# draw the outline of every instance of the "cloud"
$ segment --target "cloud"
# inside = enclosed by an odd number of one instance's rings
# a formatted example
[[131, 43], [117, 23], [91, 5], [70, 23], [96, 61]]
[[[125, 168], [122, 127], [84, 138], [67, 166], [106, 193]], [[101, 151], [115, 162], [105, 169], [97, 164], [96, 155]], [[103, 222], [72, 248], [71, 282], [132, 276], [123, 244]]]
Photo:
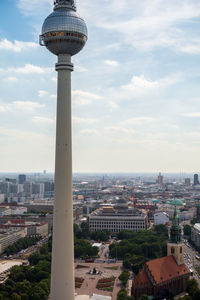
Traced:
[[130, 83], [127, 84], [122, 86], [122, 92], [125, 92], [131, 95], [132, 97], [137, 96], [143, 96], [147, 94], [149, 94], [149, 92], [157, 91], [160, 89], [162, 89], [175, 84], [183, 80], [183, 75], [179, 74], [173, 74], [169, 76], [154, 81], [148, 78], [147, 78], [143, 75], [137, 76], [133, 76]]
[[[109, 12], [112, 8], [112, 15], [110, 14], [103, 16], [100, 11], [97, 18], [96, 25], [110, 31], [119, 33], [121, 38], [123, 38], [125, 42], [140, 50], [147, 51], [160, 47], [167, 47], [177, 51], [183, 51], [186, 46], [188, 51], [193, 50], [193, 45], [197, 45], [195, 38], [200, 41], [199, 37], [194, 37], [194, 34], [189, 34], [179, 27], [184, 23], [200, 16], [200, 3], [196, 0], [176, 0], [178, 1], [170, 0], [166, 1], [162, 0], [149, 1], [141, 0], [139, 4], [138, 1], [125, 0], [122, 5], [114, 0], [109, 2], [105, 10]], [[127, 12], [127, 7], [129, 7], [129, 11], [133, 13]]]
[[103, 128], [105, 129], [104, 130], [109, 133], [112, 134], [126, 134], [130, 135], [135, 134], [135, 131], [131, 129], [128, 129], [124, 127], [118, 126], [107, 126]]
[[111, 107], [111, 110], [119, 108], [119, 106], [116, 102], [112, 101], [109, 101], [107, 105], [110, 109]]
[[98, 120], [93, 118], [83, 118], [75, 116], [73, 116], [72, 119], [75, 124], [93, 124], [98, 122]]
[[32, 119], [32, 120], [34, 123], [45, 124], [53, 124], [55, 123], [55, 119], [46, 117], [34, 116]]
[[2, 104], [0, 106], [0, 112], [4, 112], [7, 111], [7, 106]]
[[80, 90], [75, 90], [73, 91], [72, 92], [72, 103], [76, 106], [86, 106], [97, 100], [100, 100], [101, 98], [102, 97], [96, 94], [87, 92]]
[[83, 135], [90, 135], [88, 136], [93, 135], [99, 135], [99, 131], [95, 129], [84, 129], [80, 131], [80, 134]]
[[113, 60], [105, 60], [104, 63], [109, 66], [113, 67], [117, 67], [121, 64], [117, 61]]
[[134, 118], [133, 118], [123, 121], [118, 124], [120, 124], [124, 126], [140, 125], [144, 125], [145, 124], [150, 123], [154, 120], [153, 119], [152, 117], [136, 117]]
[[9, 68], [8, 71], [12, 71], [12, 72], [25, 75], [32, 74], [44, 74], [49, 73], [53, 71], [53, 69], [49, 68], [42, 68], [42, 67], [30, 64], [26, 64], [24, 67], [16, 68]]
[[31, 42], [26, 42], [14, 40], [16, 41], [12, 42], [6, 39], [1, 39], [0, 42], [0, 50], [4, 50], [9, 51], [18, 52], [18, 53], [23, 51], [24, 50], [30, 49], [34, 49], [38, 47], [39, 47], [39, 45], [35, 43]]
[[12, 76], [10, 77], [4, 78], [3, 80], [5, 81], [14, 82], [18, 81], [18, 78], [13, 76], [12, 78]]
[[49, 98], [56, 99], [57, 95], [55, 94], [51, 94], [47, 91], [45, 90], [41, 90], [38, 92], [38, 96], [41, 98]]
[[30, 0], [18, 0], [18, 6], [21, 11], [26, 15], [36, 15], [36, 17], [39, 13], [41, 14], [45, 10], [52, 7], [53, 1], [51, 0]]
[[184, 117], [195, 118], [199, 118], [200, 116], [200, 112], [195, 112], [191, 113], [187, 113], [183, 114]]
[[24, 110], [27, 111], [34, 111], [36, 109], [45, 107], [45, 105], [37, 102], [25, 101], [15, 101], [10, 105], [10, 109], [16, 109], [24, 111]]

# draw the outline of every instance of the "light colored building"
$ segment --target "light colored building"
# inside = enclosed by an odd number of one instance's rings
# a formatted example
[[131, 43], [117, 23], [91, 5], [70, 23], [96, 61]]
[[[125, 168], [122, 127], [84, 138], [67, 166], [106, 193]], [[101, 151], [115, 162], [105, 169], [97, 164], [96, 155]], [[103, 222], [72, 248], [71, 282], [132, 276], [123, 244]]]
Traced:
[[25, 213], [27, 213], [27, 207], [24, 207], [18, 206], [16, 207], [11, 207], [11, 214], [14, 215], [21, 215]]
[[200, 223], [196, 223], [192, 229], [191, 232], [191, 239], [197, 247], [200, 247]]
[[47, 236], [48, 234], [48, 223], [46, 222], [25, 222], [25, 220], [21, 219], [11, 219], [13, 220], [9, 220], [8, 223], [0, 225], [1, 228], [3, 229], [7, 229], [11, 228], [16, 230], [20, 228], [22, 229], [26, 229], [26, 232], [27, 236], [33, 236], [40, 235], [43, 237]]
[[155, 227], [157, 225], [163, 224], [164, 225], [169, 222], [169, 215], [165, 212], [156, 212], [154, 215], [154, 223]]
[[117, 233], [124, 230], [131, 230], [136, 232], [142, 230], [146, 230], [148, 227], [148, 219], [147, 214], [141, 211], [134, 209], [124, 208], [120, 210], [119, 209], [115, 209], [112, 207], [105, 207], [105, 208], [94, 211], [88, 218], [89, 225], [90, 231], [107, 230], [112, 233]]
[[11, 229], [4, 231], [6, 230], [1, 230], [0, 237], [0, 254], [3, 253], [8, 246], [11, 245], [21, 238], [23, 238], [27, 235], [27, 231], [26, 228], [19, 228], [17, 229]]
[[12, 215], [11, 214], [11, 208], [8, 206], [2, 207], [4, 206], [0, 207], [0, 216]]

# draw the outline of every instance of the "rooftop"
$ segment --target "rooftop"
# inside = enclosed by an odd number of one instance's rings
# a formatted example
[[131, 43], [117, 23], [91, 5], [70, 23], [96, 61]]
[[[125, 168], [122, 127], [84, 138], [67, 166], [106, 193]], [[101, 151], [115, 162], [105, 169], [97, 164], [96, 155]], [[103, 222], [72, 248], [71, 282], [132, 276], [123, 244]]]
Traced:
[[175, 258], [171, 255], [169, 256], [167, 256], [153, 260], [150, 261], [146, 263], [146, 265], [148, 268], [153, 278], [157, 284], [170, 280], [179, 276], [181, 276], [189, 273], [189, 271], [186, 266], [187, 265], [183, 264], [179, 266], [176, 262]]

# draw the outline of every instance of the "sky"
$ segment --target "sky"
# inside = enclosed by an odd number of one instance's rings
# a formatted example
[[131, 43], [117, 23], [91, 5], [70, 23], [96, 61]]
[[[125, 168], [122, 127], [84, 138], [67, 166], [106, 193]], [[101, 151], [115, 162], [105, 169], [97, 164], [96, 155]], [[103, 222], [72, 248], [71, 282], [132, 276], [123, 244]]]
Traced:
[[[72, 58], [74, 69], [72, 76], [73, 161], [73, 172], [196, 172], [200, 171], [200, 6], [200, 0], [77, 0], [78, 13], [86, 21], [88, 28], [88, 42], [82, 51]], [[44, 47], [39, 46], [38, 41], [44, 19], [52, 12], [53, 0], [0, 0], [1, 15], [0, 22], [0, 172], [50, 172], [54, 172], [56, 100], [56, 78], [55, 65], [57, 58]]]

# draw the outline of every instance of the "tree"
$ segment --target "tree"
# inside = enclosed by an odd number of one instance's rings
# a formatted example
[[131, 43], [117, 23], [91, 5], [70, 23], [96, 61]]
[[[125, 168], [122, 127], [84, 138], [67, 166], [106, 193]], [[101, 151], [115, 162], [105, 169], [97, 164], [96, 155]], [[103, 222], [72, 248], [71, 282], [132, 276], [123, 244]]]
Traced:
[[198, 285], [197, 281], [193, 278], [194, 279], [188, 280], [186, 288], [186, 293], [187, 291], [189, 295], [193, 298], [195, 294], [198, 290]]
[[117, 296], [117, 300], [126, 300], [127, 298], [127, 293], [126, 289], [122, 289], [118, 292]]
[[162, 224], [158, 224], [160, 225], [156, 225], [154, 228], [155, 232], [159, 234], [164, 234], [167, 238], [168, 236], [168, 230], [166, 226]]
[[122, 280], [123, 285], [126, 286], [127, 282], [130, 277], [130, 272], [128, 270], [124, 270], [120, 275], [119, 278], [121, 282]]
[[21, 296], [16, 293], [12, 293], [11, 298], [13, 300], [21, 300]]
[[148, 296], [144, 294], [145, 295], [143, 295], [138, 299], [141, 300], [149, 300], [149, 297]]
[[89, 224], [86, 222], [82, 222], [81, 225], [82, 237], [86, 239], [90, 236], [89, 228]]
[[190, 236], [191, 234], [191, 226], [186, 224], [185, 226], [184, 224], [184, 230], [183, 228], [184, 232], [184, 235]]

